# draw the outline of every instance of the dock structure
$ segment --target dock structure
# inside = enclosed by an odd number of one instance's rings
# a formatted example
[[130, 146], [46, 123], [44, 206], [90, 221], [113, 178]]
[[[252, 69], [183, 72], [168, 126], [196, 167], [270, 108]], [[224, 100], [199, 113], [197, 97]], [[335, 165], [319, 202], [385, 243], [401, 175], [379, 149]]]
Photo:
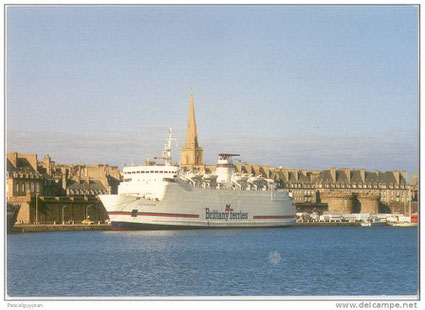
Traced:
[[31, 224], [15, 224], [12, 231], [14, 233], [19, 233], [40, 232], [63, 231], [107, 231], [111, 230], [111, 224], [93, 224], [89, 225], [77, 224], [58, 224], [54, 223], [52, 224], [41, 224], [37, 225]]
[[22, 199], [20, 204], [21, 206], [16, 222], [19, 224], [61, 224], [80, 223], [85, 220], [89, 219], [95, 223], [99, 222], [103, 223], [108, 220], [108, 216], [100, 201], [95, 197], [80, 197], [40, 196], [37, 194], [28, 193], [25, 197], [27, 199]]

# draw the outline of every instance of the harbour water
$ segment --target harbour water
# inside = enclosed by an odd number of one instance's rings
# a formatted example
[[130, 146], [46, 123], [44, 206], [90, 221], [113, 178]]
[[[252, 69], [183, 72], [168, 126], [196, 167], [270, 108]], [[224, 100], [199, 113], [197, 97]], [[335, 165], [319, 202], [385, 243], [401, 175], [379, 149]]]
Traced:
[[114, 232], [110, 231], [85, 231], [11, 234], [7, 236], [7, 294], [11, 297], [117, 297], [187, 296], [311, 296], [418, 295], [418, 228], [374, 227], [369, 228], [355, 227], [292, 227], [286, 228], [240, 230], [240, 229]]

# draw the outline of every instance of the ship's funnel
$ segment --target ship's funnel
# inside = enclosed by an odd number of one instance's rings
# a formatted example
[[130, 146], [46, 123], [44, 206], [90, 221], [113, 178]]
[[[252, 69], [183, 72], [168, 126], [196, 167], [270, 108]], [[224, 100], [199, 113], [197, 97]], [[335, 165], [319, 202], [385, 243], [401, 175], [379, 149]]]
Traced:
[[234, 156], [239, 156], [239, 154], [220, 153], [219, 155], [218, 162], [216, 168], [217, 182], [220, 183], [225, 183], [230, 184], [231, 182], [231, 178], [235, 171], [231, 157]]

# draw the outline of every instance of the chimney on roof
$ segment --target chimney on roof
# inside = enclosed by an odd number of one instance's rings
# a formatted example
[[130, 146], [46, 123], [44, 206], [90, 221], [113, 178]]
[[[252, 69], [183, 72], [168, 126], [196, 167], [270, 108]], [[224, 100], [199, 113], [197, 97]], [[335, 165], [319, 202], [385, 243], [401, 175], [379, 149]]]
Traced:
[[81, 169], [80, 172], [80, 180], [82, 181], [86, 181], [88, 182], [89, 180], [88, 171], [87, 167], [81, 166], [80, 169]]
[[374, 170], [374, 172], [377, 178], [378, 182], [379, 182], [383, 181], [380, 179], [380, 171], [378, 170]]
[[412, 173], [411, 178], [411, 184], [417, 185], [418, 183], [418, 174], [414, 173]]
[[283, 175], [285, 179], [285, 181], [289, 181], [289, 173], [287, 169], [283, 169], [285, 170], [282, 170]]
[[19, 153], [18, 158], [22, 158], [26, 159], [33, 169], [33, 170], [37, 172], [38, 171], [38, 167], [37, 154], [20, 154]]
[[360, 174], [362, 182], [365, 183], [366, 182], [365, 177], [365, 169], [363, 168], [361, 169], [360, 170]]
[[331, 167], [330, 170], [331, 177], [333, 182], [335, 183], [336, 181], [336, 169], [335, 167]]
[[402, 170], [401, 172], [402, 178], [403, 176], [403, 180], [406, 184], [407, 182], [407, 174], [406, 170]]
[[43, 158], [42, 163], [43, 168], [45, 169], [47, 174], [50, 175], [51, 175], [51, 159], [49, 155], [45, 155]]
[[15, 168], [19, 168], [17, 166], [18, 153], [16, 152], [8, 152], [7, 155], [7, 157], [12, 164]]
[[397, 185], [400, 184], [400, 172], [397, 170], [393, 170], [395, 171], [392, 171], [394, 177]]
[[79, 166], [78, 165], [77, 170], [76, 176], [75, 178], [77, 183], [81, 184], [81, 167]]
[[66, 174], [62, 174], [62, 189], [66, 190], [67, 186]]
[[343, 170], [346, 176], [348, 182], [351, 182], [351, 170], [348, 168], [347, 168], [343, 169]]

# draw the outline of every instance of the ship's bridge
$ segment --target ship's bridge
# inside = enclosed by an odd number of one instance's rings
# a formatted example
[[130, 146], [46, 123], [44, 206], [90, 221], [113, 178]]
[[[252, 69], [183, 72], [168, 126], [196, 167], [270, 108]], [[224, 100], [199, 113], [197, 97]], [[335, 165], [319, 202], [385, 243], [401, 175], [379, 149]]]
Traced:
[[156, 165], [154, 166], [139, 166], [127, 167], [123, 168], [124, 177], [129, 176], [131, 177], [132, 175], [137, 174], [141, 174], [145, 175], [148, 174], [165, 174], [163, 173], [175, 174], [177, 173], [178, 167], [174, 166], [164, 166]]
[[119, 186], [118, 190], [120, 194], [128, 193], [131, 194], [143, 193], [147, 190], [151, 190], [154, 188], [165, 179], [174, 179], [177, 177], [178, 167], [174, 166], [168, 166], [166, 165], [162, 166], [157, 165], [153, 166], [141, 166], [125, 167], [123, 170], [123, 181]]

